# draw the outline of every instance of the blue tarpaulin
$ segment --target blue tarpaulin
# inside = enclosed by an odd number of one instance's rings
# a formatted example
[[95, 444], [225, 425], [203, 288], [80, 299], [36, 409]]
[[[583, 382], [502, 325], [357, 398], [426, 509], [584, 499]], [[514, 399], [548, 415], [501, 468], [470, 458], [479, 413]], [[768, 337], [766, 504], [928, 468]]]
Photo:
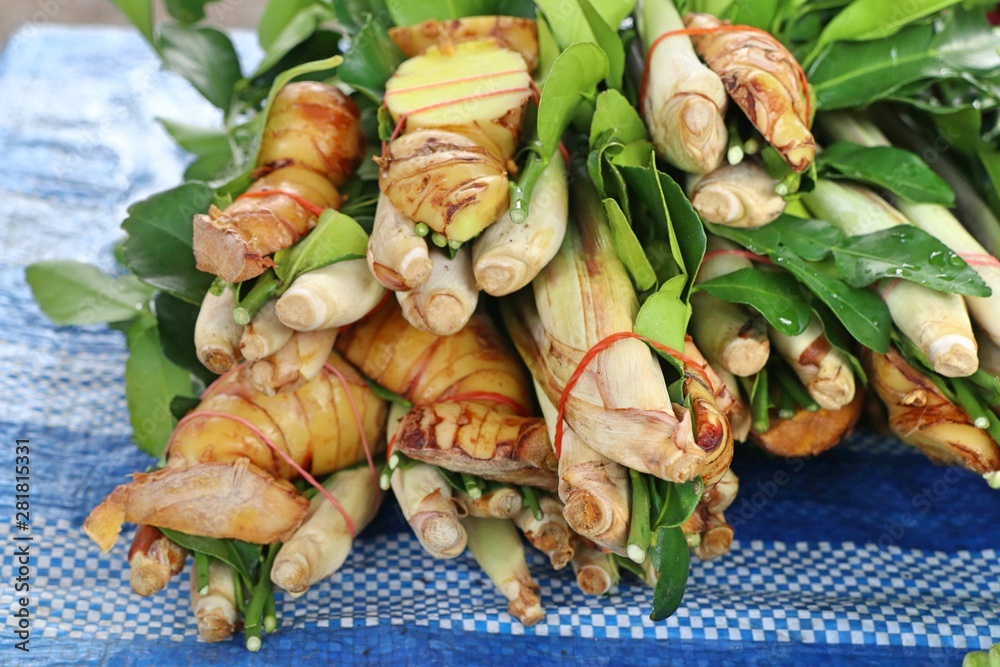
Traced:
[[[0, 415], [0, 502], [5, 511], [0, 531], [4, 568], [0, 583], [0, 610], [7, 615], [0, 639], [1, 664], [420, 664], [456, 665], [577, 663], [591, 665], [958, 665], [967, 649], [984, 649], [1000, 639], [1000, 495], [971, 473], [936, 466], [898, 441], [865, 431], [820, 457], [796, 461], [775, 459], [748, 445], [738, 446], [734, 468], [741, 480], [740, 495], [727, 516], [737, 532], [731, 553], [713, 562], [694, 562], [684, 604], [670, 620], [649, 622], [650, 590], [627, 578], [607, 598], [584, 597], [568, 571], [553, 572], [539, 553], [529, 557], [548, 614], [539, 625], [526, 629], [507, 614], [506, 603], [467, 555], [446, 563], [426, 557], [389, 501], [376, 522], [360, 536], [343, 570], [296, 601], [278, 596], [280, 628], [254, 656], [238, 640], [214, 646], [199, 641], [189, 609], [187, 571], [153, 598], [139, 598], [130, 591], [126, 558], [131, 528], [106, 556], [80, 532], [82, 521], [113, 487], [152, 462], [131, 445], [123, 379], [126, 352], [122, 334], [102, 326], [54, 328], [32, 302], [23, 269], [33, 261], [64, 258], [92, 262], [109, 272], [119, 271], [111, 254], [127, 204], [178, 183], [188, 158], [153, 120], [160, 116], [208, 126], [222, 120], [180, 77], [164, 72], [140, 36], [124, 29], [30, 26], [12, 37], [0, 61], [0, 393], [6, 400]], [[30, 537], [30, 653], [16, 650], [15, 546], [15, 537]], [[30, 523], [23, 531], [14, 524], [16, 439], [30, 441]], [[254, 49], [244, 33], [239, 40], [243, 53]]]

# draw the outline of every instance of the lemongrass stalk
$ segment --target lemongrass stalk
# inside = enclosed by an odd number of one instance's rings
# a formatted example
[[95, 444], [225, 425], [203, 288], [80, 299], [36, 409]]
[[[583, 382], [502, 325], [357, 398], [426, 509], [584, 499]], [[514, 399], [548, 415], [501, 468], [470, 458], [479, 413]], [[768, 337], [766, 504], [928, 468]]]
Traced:
[[767, 369], [764, 369], [756, 375], [752, 385], [752, 390], [748, 389], [748, 393], [751, 397], [751, 408], [752, 430], [758, 433], [766, 432], [770, 426], [769, 412], [770, 408], [770, 397], [768, 375]]
[[277, 627], [277, 615], [275, 598], [272, 591], [272, 595], [267, 596], [265, 599], [265, 605], [262, 625], [264, 633], [269, 634], [273, 633]]
[[209, 567], [209, 581], [206, 593], [199, 592], [197, 577], [192, 576], [190, 597], [199, 635], [205, 642], [219, 642], [230, 638], [235, 631], [238, 615], [236, 604], [233, 570], [231, 566], [221, 561], [214, 560]]
[[985, 372], [996, 378], [1000, 378], [1000, 345], [993, 341], [994, 340], [981, 332], [977, 332], [978, 351], [980, 363], [980, 370]]
[[517, 291], [529, 283], [557, 252], [563, 240], [568, 220], [568, 185], [565, 163], [559, 156], [555, 156], [546, 167], [534, 188], [527, 217], [523, 222], [513, 222], [510, 211], [484, 230], [473, 244], [472, 259], [476, 284], [484, 291], [494, 296], [501, 296]]
[[[598, 453], [584, 443], [565, 423], [559, 467], [559, 497], [564, 502], [563, 515], [572, 530], [612, 552], [625, 555], [631, 509], [628, 469]], [[556, 408], [535, 381], [536, 394], [548, 427], [550, 440], [555, 441]]]
[[[721, 164], [728, 148], [728, 135], [724, 118], [728, 100], [725, 88], [720, 78], [699, 60], [688, 36], [682, 34], [666, 38], [657, 45], [649, 59], [646, 73], [647, 83], [642, 112], [657, 152], [666, 161], [687, 172], [700, 174], [710, 172]], [[641, 0], [636, 13], [638, 29], [646, 52], [665, 33], [684, 29], [684, 24], [671, 0]]]
[[337, 337], [338, 329], [328, 329], [310, 332], [294, 332], [286, 344], [269, 356], [251, 363], [248, 368], [248, 378], [254, 389], [269, 396], [294, 391], [318, 375], [329, 357]]
[[454, 258], [449, 259], [443, 252], [432, 251], [433, 268], [429, 277], [424, 283], [407, 292], [397, 292], [396, 297], [408, 322], [418, 329], [441, 336], [454, 334], [467, 324], [477, 306], [479, 290], [475, 282], [469, 251], [463, 248], [457, 252]]
[[539, 520], [530, 509], [525, 507], [514, 518], [514, 522], [532, 545], [548, 557], [554, 570], [560, 570], [570, 563], [574, 552], [570, 539], [571, 533], [562, 514], [562, 503], [557, 499], [549, 495], [540, 495], [539, 503], [543, 516]]
[[369, 242], [366, 255], [368, 265], [375, 278], [388, 289], [396, 291], [410, 290], [423, 284], [431, 276], [432, 262], [429, 255], [427, 242], [423, 236], [417, 234], [414, 222], [396, 209], [386, 195], [380, 194], [376, 210], [372, 233]]
[[541, 607], [537, 584], [533, 581], [526, 562], [524, 549], [517, 531], [510, 520], [486, 519], [469, 516], [461, 520], [468, 538], [468, 546], [473, 557], [495, 586], [509, 601], [508, 612], [524, 625], [531, 626], [542, 620], [545, 615]]
[[916, 226], [933, 235], [970, 264], [992, 291], [992, 295], [987, 297], [966, 296], [965, 300], [972, 318], [988, 335], [996, 344], [1000, 344], [1000, 261], [988, 253], [948, 210], [942, 206], [927, 204], [913, 204], [901, 200], [897, 204], [901, 212]]
[[[302, 595], [312, 585], [333, 575], [344, 563], [352, 548], [353, 540], [343, 515], [324, 496], [317, 494], [312, 500], [304, 521], [288, 541], [281, 546], [271, 571], [271, 581], [294, 597]], [[377, 513], [382, 497], [367, 465], [335, 472], [323, 485], [338, 501], [353, 523], [355, 535], [365, 528]]]
[[235, 322], [232, 314], [236, 304], [235, 290], [225, 285], [219, 294], [214, 294], [212, 289], [206, 293], [199, 311], [194, 330], [194, 342], [198, 358], [205, 367], [218, 375], [233, 369], [242, 357], [239, 349], [243, 327]]
[[511, 519], [518, 515], [522, 510], [523, 505], [521, 493], [513, 486], [501, 486], [497, 488], [482, 494], [477, 498], [472, 498], [469, 494], [457, 493], [455, 497], [458, 502], [464, 509], [467, 515], [483, 518]]
[[456, 557], [464, 551], [466, 544], [466, 533], [459, 520], [458, 512], [452, 500], [451, 488], [438, 472], [436, 467], [428, 464], [418, 463], [407, 468], [399, 467], [392, 473], [391, 486], [405, 518], [425, 550], [436, 558], [447, 559]]
[[[698, 347], [721, 368], [739, 376], [753, 375], [765, 365], [769, 356], [770, 345], [764, 327], [759, 318], [753, 316], [745, 307], [723, 301], [708, 293], [696, 291], [692, 296], [691, 333]], [[697, 284], [753, 266], [750, 260], [738, 254], [739, 248], [735, 244], [715, 236], [709, 236], [706, 248], [707, 258], [703, 261], [696, 278]]]
[[187, 557], [188, 551], [163, 535], [159, 529], [148, 525], [138, 525], [128, 555], [128, 562], [130, 570], [130, 584], [133, 591], [140, 596], [150, 596], [166, 587], [172, 577], [180, 573]]
[[243, 332], [240, 343], [240, 348], [243, 358], [251, 362], [259, 360], [274, 354], [286, 344], [293, 334], [293, 330], [280, 321], [276, 312], [275, 300], [270, 300], [255, 314]]
[[574, 540], [575, 551], [572, 564], [578, 586], [584, 594], [597, 596], [606, 594], [618, 581], [618, 573], [610, 555], [599, 550], [584, 540]]
[[799, 334], [791, 336], [769, 327], [769, 334], [774, 347], [788, 363], [802, 382], [809, 394], [820, 406], [832, 410], [838, 409], [849, 403], [853, 398], [856, 390], [854, 376], [849, 363], [844, 354], [832, 346], [826, 338], [818, 318], [813, 316], [805, 330]]
[[785, 199], [777, 194], [775, 188], [779, 181], [768, 174], [764, 167], [750, 159], [734, 164], [724, 164], [710, 173], [692, 180], [689, 189], [692, 204], [701, 217], [706, 221], [733, 228], [755, 228], [771, 222], [783, 213], [786, 207]]
[[[963, 377], [972, 374], [978, 366], [975, 341], [968, 313], [961, 296], [936, 291], [911, 282], [883, 280], [876, 286], [881, 292], [895, 324], [921, 351], [930, 361], [935, 371], [949, 377]], [[814, 214], [837, 225], [850, 237], [886, 229], [910, 222], [902, 214], [869, 190], [856, 186], [845, 185], [822, 179], [817, 182], [815, 189], [802, 198]]]
[[[574, 188], [575, 224], [570, 227], [560, 251], [533, 282], [534, 300], [526, 291], [501, 303], [508, 330], [529, 368], [553, 404], [558, 404], [571, 375], [590, 349], [609, 336], [632, 330], [639, 304], [631, 282], [614, 249], [608, 222], [595, 190], [580, 178]], [[686, 481], [696, 476], [707, 455], [694, 440], [690, 417], [685, 411], [675, 412], [657, 359], [645, 344], [637, 340], [621, 340], [596, 354], [565, 399], [565, 420], [577, 435], [593, 449], [619, 464], [672, 481]]]
[[276, 303], [276, 314], [283, 324], [295, 330], [302, 331], [343, 327], [358, 320], [377, 306], [385, 294], [385, 289], [372, 275], [364, 259], [355, 259], [338, 262], [306, 273], [297, 278]]

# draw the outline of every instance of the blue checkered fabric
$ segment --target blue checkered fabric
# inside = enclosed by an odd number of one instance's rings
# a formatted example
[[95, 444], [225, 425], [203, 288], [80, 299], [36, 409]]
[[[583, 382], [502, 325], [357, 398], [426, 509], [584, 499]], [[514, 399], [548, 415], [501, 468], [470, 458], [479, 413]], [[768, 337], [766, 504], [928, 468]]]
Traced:
[[[715, 562], [694, 563], [683, 607], [666, 623], [649, 622], [650, 591], [626, 579], [607, 598], [587, 598], [577, 591], [570, 572], [552, 572], [538, 553], [529, 557], [548, 614], [539, 625], [526, 629], [507, 614], [505, 602], [467, 555], [446, 563], [425, 556], [391, 502], [359, 540], [341, 571], [297, 601], [279, 598], [280, 629], [254, 657], [238, 641], [210, 646], [198, 641], [187, 599], [187, 572], [154, 598], [141, 599], [130, 592], [126, 560], [130, 532], [105, 556], [79, 530], [85, 514], [130, 473], [144, 468], [150, 460], [132, 447], [123, 390], [124, 345], [121, 335], [102, 327], [53, 328], [33, 303], [22, 273], [27, 264], [41, 259], [76, 258], [114, 270], [111, 252], [127, 203], [176, 184], [187, 159], [153, 121], [156, 115], [209, 125], [220, 120], [179, 78], [162, 72], [141, 39], [126, 30], [31, 25], [12, 38], [0, 62], [0, 322], [0, 394], [8, 398], [0, 417], [0, 502], [13, 518], [14, 439], [29, 438], [32, 446], [32, 635], [29, 654], [14, 650], [11, 618], [0, 635], [0, 664], [146, 664], [287, 663], [294, 659], [351, 664], [552, 664], [950, 665], [959, 663], [965, 650], [986, 648], [1000, 639], [999, 495], [973, 474], [936, 467], [894, 439], [865, 432], [815, 460], [776, 460], [749, 446], [739, 449], [734, 467], [742, 480], [740, 496], [728, 515], [738, 534], [731, 553]], [[16, 607], [10, 568], [14, 519], [0, 523], [5, 575], [0, 580], [0, 611]], [[243, 53], [254, 53], [249, 38], [239, 36]]]

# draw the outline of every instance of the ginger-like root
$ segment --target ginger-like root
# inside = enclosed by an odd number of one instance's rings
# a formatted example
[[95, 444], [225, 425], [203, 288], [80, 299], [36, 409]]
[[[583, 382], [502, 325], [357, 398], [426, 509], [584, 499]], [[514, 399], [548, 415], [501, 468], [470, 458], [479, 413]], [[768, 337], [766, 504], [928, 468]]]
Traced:
[[467, 41], [488, 38], [495, 39], [506, 48], [518, 52], [524, 59], [531, 72], [537, 67], [538, 59], [537, 23], [531, 19], [507, 16], [472, 16], [451, 20], [428, 20], [415, 25], [391, 28], [389, 32], [391, 38], [409, 59], [421, 54], [431, 47], [445, 44], [452, 45]]
[[691, 203], [703, 220], [732, 228], [756, 228], [771, 222], [784, 212], [786, 205], [785, 199], [774, 191], [778, 181], [767, 173], [764, 167], [750, 160], [745, 160], [735, 165], [724, 164], [715, 170], [694, 180], [690, 187]]
[[865, 393], [857, 390], [852, 402], [836, 410], [821, 408], [813, 413], [800, 407], [790, 419], [779, 419], [776, 414], [771, 414], [769, 429], [764, 433], [751, 432], [752, 439], [773, 454], [785, 457], [799, 457], [816, 455], [834, 446], [849, 434], [861, 415]]
[[[124, 521], [168, 528], [189, 534], [235, 539], [264, 544], [288, 539], [302, 520], [309, 504], [287, 480], [295, 479], [298, 471], [268, 445], [264, 438], [313, 475], [321, 475], [362, 462], [366, 457], [363, 444], [366, 440], [375, 455], [381, 445], [386, 413], [386, 402], [373, 393], [364, 378], [339, 357], [332, 355], [318, 377], [292, 393], [269, 396], [252, 391], [244, 370], [224, 378], [207, 391], [198, 407], [178, 424], [167, 445], [168, 467], [149, 474], [137, 473], [133, 482], [118, 487], [88, 516], [83, 529], [106, 552], [114, 544]], [[347, 391], [358, 410], [356, 417]], [[343, 384], [334, 371], [345, 377]]]
[[[763, 31], [751, 30], [716, 30], [705, 34], [696, 34], [691, 38], [696, 50], [706, 63], [722, 80], [729, 94], [771, 145], [775, 147], [790, 167], [797, 172], [805, 171], [815, 158], [816, 144], [810, 129], [809, 106], [809, 91], [804, 88], [805, 78], [796, 59], [777, 39]], [[689, 14], [684, 21], [689, 28], [719, 28], [728, 24], [709, 14]]]
[[344, 183], [358, 165], [365, 150], [358, 106], [335, 87], [313, 82], [296, 82], [285, 86], [275, 98], [266, 124], [258, 161], [257, 181], [244, 194], [222, 211], [213, 205], [207, 214], [196, 215], [194, 219], [193, 246], [197, 268], [219, 276], [228, 282], [241, 282], [259, 275], [274, 263], [268, 255], [292, 245], [316, 225], [319, 212], [327, 208], [339, 208], [341, 201], [337, 188]]
[[406, 321], [398, 305], [390, 300], [368, 317], [341, 334], [337, 346], [345, 358], [378, 383], [412, 401], [415, 408], [403, 419], [395, 445], [404, 455], [452, 470], [511, 484], [536, 486], [550, 490], [556, 490], [556, 461], [548, 441], [543, 419], [525, 416], [531, 401], [527, 374], [486, 317], [477, 313], [459, 332], [442, 338], [415, 328]]
[[975, 426], [965, 411], [945, 397], [935, 383], [908, 363], [893, 347], [884, 355], [864, 349], [863, 358], [873, 389], [888, 409], [889, 425], [894, 433], [905, 442], [918, 448], [930, 459], [941, 464], [959, 465], [977, 473], [983, 474], [1000, 470], [1000, 444], [993, 441], [988, 432]]

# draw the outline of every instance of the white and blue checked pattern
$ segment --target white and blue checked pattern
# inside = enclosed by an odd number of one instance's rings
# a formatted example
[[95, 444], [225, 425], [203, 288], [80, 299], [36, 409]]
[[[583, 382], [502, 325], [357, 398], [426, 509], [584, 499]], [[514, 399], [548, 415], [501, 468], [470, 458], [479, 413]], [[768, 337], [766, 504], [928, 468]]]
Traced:
[[[661, 664], [666, 658], [700, 664], [743, 662], [755, 664], [956, 664], [965, 648], [985, 648], [1000, 639], [997, 514], [1000, 499], [971, 474], [949, 478], [894, 440], [867, 435], [794, 469], [745, 449], [736, 457], [744, 488], [731, 515], [742, 517], [732, 552], [720, 561], [694, 564], [685, 603], [673, 618], [655, 625], [648, 620], [649, 590], [629, 582], [601, 601], [580, 595], [569, 572], [552, 573], [536, 553], [530, 558], [548, 616], [527, 630], [509, 618], [504, 601], [466, 555], [446, 563], [430, 560], [387, 508], [375, 529], [364, 534], [341, 572], [297, 601], [280, 601], [281, 633], [265, 639], [265, 655], [318, 657], [353, 662], [475, 664], [568, 660], [599, 664]], [[129, 472], [143, 468], [148, 460], [131, 448], [122, 379], [125, 354], [121, 336], [102, 327], [53, 329], [33, 304], [23, 278], [24, 265], [42, 259], [75, 258], [113, 269], [110, 251], [127, 203], [175, 184], [186, 159], [151, 121], [155, 115], [211, 124], [218, 119], [182, 82], [158, 69], [140, 38], [121, 30], [51, 28], [14, 37], [0, 64], [0, 245], [4, 250], [0, 273], [0, 394], [9, 398], [0, 417], [2, 480], [11, 474], [14, 437], [30, 437], [33, 445], [33, 657], [48, 664], [251, 661], [239, 646], [201, 646], [187, 608], [187, 572], [154, 598], [140, 599], [128, 589], [127, 533], [109, 555], [102, 555], [78, 530], [87, 512]], [[25, 664], [25, 656], [10, 652], [9, 625], [0, 642], [0, 664]], [[920, 520], [901, 535], [886, 526], [907, 510]], [[6, 568], [0, 586], [0, 610], [13, 608], [13, 594]], [[769, 488], [775, 470], [790, 470], [790, 482]], [[6, 550], [13, 527], [1, 523], [0, 542]], [[0, 490], [0, 502], [11, 511], [12, 494]], [[916, 499], [921, 492], [933, 501], [926, 512]], [[761, 506], [742, 505], [761, 489]], [[887, 530], [894, 538], [876, 546]]]

